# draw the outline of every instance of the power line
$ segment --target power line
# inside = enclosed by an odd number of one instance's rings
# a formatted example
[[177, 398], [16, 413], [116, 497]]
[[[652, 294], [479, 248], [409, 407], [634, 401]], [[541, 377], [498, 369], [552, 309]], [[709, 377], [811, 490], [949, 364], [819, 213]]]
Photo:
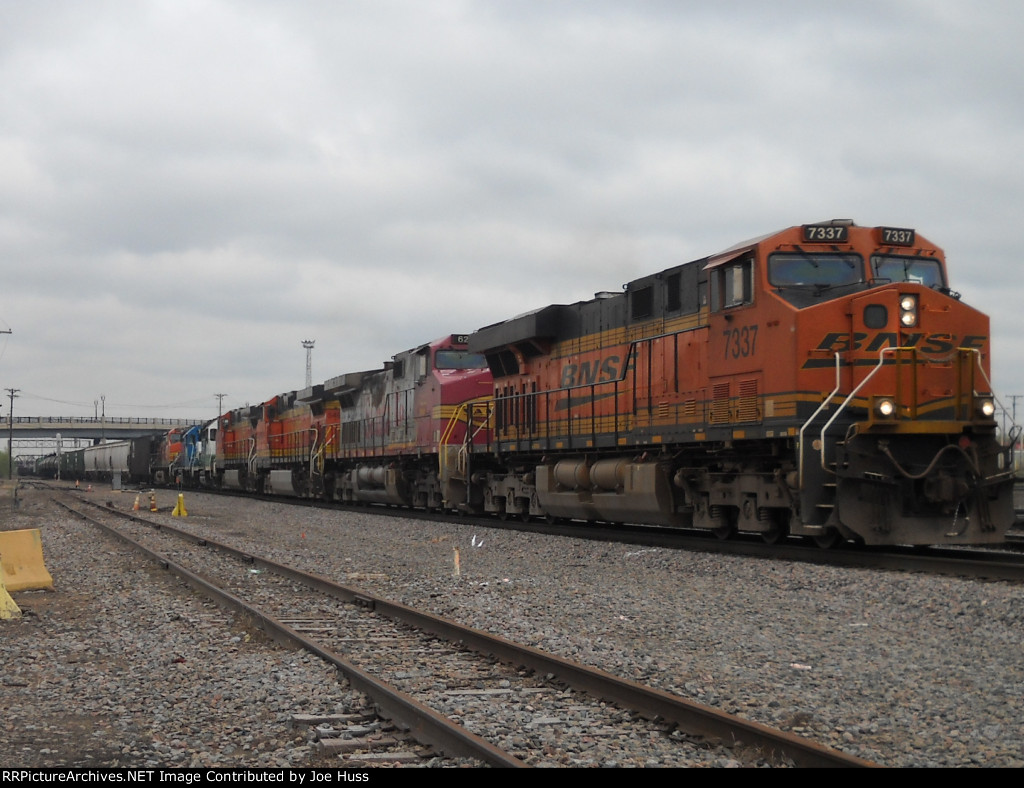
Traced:
[[[163, 409], [179, 407], [200, 407], [207, 401], [204, 397], [190, 400], [172, 403], [154, 404], [112, 403], [112, 407], [125, 408], [132, 408]], [[28, 399], [38, 400], [58, 404], [81, 407], [87, 407], [96, 403], [94, 402], [83, 402], [66, 400], [43, 396], [29, 392], [24, 392], [23, 396]]]

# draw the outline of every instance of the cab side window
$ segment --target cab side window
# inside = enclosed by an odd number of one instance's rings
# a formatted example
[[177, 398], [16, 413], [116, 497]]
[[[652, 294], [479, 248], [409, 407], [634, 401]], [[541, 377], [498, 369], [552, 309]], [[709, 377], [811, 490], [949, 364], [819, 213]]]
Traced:
[[724, 264], [711, 272], [712, 302], [715, 311], [753, 303], [753, 278], [752, 261], [748, 259]]

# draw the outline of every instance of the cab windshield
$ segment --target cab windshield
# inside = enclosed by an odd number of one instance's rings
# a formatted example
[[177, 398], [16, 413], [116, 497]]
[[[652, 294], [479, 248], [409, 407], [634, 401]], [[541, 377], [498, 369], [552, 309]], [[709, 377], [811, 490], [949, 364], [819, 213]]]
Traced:
[[488, 366], [484, 355], [461, 350], [447, 349], [449, 350], [438, 350], [435, 355], [435, 369], [482, 369]]
[[859, 284], [864, 282], [863, 263], [862, 258], [856, 254], [814, 253], [777, 253], [770, 256], [768, 262], [768, 276], [770, 285], [780, 288], [802, 288], [825, 289], [833, 287]]
[[871, 266], [875, 280], [883, 279], [893, 282], [911, 282], [921, 284], [930, 287], [945, 287], [942, 271], [939, 261], [917, 257], [890, 255], [872, 255], [871, 260]]

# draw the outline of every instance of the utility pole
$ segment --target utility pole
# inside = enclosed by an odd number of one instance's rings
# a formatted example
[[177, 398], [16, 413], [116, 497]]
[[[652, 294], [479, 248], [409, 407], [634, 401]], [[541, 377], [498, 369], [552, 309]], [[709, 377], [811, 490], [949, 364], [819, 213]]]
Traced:
[[305, 385], [308, 390], [312, 385], [312, 378], [311, 355], [315, 342], [315, 340], [303, 340], [301, 344], [306, 350], [306, 372]]
[[10, 401], [10, 408], [8, 417], [9, 425], [8, 450], [8, 479], [13, 479], [13, 404], [16, 396], [21, 389], [9, 388], [5, 390], [9, 393]]
[[226, 394], [222, 393], [216, 393], [212, 395], [218, 399], [218, 409], [217, 413], [218, 419], [223, 414], [222, 408], [222, 404], [223, 398], [227, 396]]
[[1008, 397], [1012, 402], [1012, 416], [1011, 416], [1013, 424], [1016, 424], [1016, 406], [1017, 400], [1022, 398], [1024, 395], [1009, 395]]
[[[1012, 426], [1016, 426], [1017, 422], [1016, 418], [1016, 414], [1017, 400], [1022, 398], [1024, 395], [1009, 395], [1008, 399], [1009, 398], [1012, 402], [1012, 413], [1011, 418]], [[1005, 427], [1004, 429], [1004, 435], [1005, 433]]]

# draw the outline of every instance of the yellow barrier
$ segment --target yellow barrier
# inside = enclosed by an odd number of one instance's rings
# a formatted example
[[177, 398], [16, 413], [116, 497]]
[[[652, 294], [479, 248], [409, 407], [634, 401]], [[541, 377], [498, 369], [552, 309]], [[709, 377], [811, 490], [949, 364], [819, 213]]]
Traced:
[[0, 620], [4, 620], [21, 617], [22, 612], [8, 592], [4, 584], [4, 575], [2, 562], [0, 562]]
[[0, 562], [4, 578], [4, 584], [9, 591], [52, 589], [53, 580], [44, 563], [39, 528], [13, 531], [0, 531]]

